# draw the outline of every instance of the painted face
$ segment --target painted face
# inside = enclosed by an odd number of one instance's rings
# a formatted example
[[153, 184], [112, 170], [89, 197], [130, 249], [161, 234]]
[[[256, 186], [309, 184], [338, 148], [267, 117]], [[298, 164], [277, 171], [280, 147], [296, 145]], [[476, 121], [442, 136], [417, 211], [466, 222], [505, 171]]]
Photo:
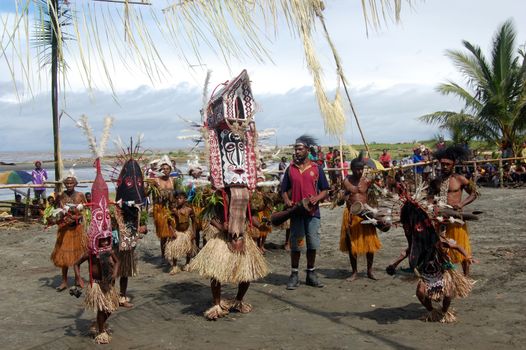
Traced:
[[116, 200], [122, 199], [124, 201], [133, 201], [138, 204], [143, 202], [145, 197], [144, 189], [143, 184], [143, 175], [140, 167], [136, 160], [130, 159], [123, 166], [116, 184], [117, 185], [116, 194]]
[[95, 254], [99, 253], [103, 251], [111, 250], [111, 245], [103, 247], [100, 247], [99, 241], [112, 236], [111, 227], [111, 222], [110, 213], [108, 209], [108, 204], [106, 199], [103, 195], [92, 211], [91, 221], [88, 233], [89, 241], [89, 245], [88, 247], [91, 253]]
[[224, 180], [225, 184], [246, 184], [248, 180], [247, 175], [247, 170], [245, 146], [244, 140], [236, 133], [229, 130], [223, 130], [220, 135], [221, 153], [222, 166], [224, 175]]

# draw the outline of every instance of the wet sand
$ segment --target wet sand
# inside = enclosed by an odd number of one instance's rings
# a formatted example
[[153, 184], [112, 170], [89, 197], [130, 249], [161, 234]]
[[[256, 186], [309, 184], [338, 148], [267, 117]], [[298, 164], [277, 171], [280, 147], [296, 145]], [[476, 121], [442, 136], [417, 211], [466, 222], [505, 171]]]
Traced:
[[[267, 258], [272, 273], [266, 278], [251, 285], [246, 300], [254, 305], [253, 313], [243, 315], [233, 313], [223, 319], [213, 322], [206, 321], [201, 314], [210, 306], [211, 298], [208, 281], [193, 273], [184, 272], [172, 277], [160, 265], [159, 245], [151, 224], [149, 234], [141, 241], [138, 249], [140, 276], [130, 279], [129, 292], [135, 307], [131, 309], [120, 309], [108, 319], [113, 332], [113, 343], [103, 349], [225, 349], [308, 348], [312, 349], [419, 348], [470, 348], [481, 349], [526, 348], [526, 338], [526, 286], [525, 207], [526, 189], [482, 189], [483, 196], [470, 207], [486, 211], [479, 221], [470, 222], [473, 254], [481, 263], [472, 267], [473, 277], [477, 282], [471, 295], [466, 299], [454, 300], [452, 306], [457, 312], [458, 322], [454, 324], [424, 323], [418, 319], [426, 312], [414, 295], [416, 280], [409, 274], [398, 271], [394, 278], [385, 274], [384, 269], [405, 247], [405, 238], [400, 227], [379, 235], [384, 246], [375, 257], [375, 270], [378, 282], [365, 278], [365, 256], [359, 259], [360, 278], [352, 283], [345, 281], [349, 274], [349, 261], [347, 256], [337, 250], [342, 209], [322, 209], [322, 246], [317, 262], [318, 272], [326, 287], [319, 290], [302, 284], [296, 291], [286, 291], [285, 286], [289, 272], [289, 256], [281, 247], [285, 232], [276, 230], [269, 236]], [[0, 228], [1, 255], [0, 264], [0, 337], [3, 349], [91, 349], [95, 346], [87, 331], [94, 315], [82, 308], [83, 297], [77, 299], [66, 292], [56, 293], [55, 288], [60, 282], [60, 271], [48, 260], [55, 241], [55, 228], [45, 230], [39, 225], [17, 225], [10, 229]], [[225, 286], [224, 295], [234, 297], [234, 286]], [[87, 279], [87, 264], [82, 265], [83, 277]], [[300, 275], [303, 283], [306, 274], [302, 271]], [[305, 268], [304, 255], [300, 267]], [[400, 266], [407, 267], [407, 261]]]

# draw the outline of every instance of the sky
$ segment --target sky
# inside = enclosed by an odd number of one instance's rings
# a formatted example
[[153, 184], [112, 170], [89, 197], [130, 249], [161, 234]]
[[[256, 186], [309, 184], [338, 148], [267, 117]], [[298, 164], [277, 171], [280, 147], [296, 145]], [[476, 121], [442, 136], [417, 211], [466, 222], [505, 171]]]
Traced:
[[[444, 52], [449, 49], [462, 50], [462, 39], [478, 44], [487, 55], [497, 27], [508, 19], [513, 19], [517, 34], [517, 45], [526, 43], [526, 2], [511, 0], [494, 1], [490, 0], [432, 0], [403, 3], [400, 23], [389, 22], [376, 31], [370, 28], [367, 36], [359, 0], [327, 0], [324, 13], [330, 33], [340, 54], [350, 85], [350, 93], [367, 142], [397, 142], [429, 139], [441, 132], [437, 128], [420, 122], [418, 116], [440, 110], [459, 110], [462, 106], [455, 97], [441, 95], [435, 91], [437, 85], [448, 80], [462, 82], [462, 78]], [[336, 138], [326, 135], [313, 91], [311, 78], [307, 70], [300, 41], [288, 32], [285, 25], [281, 24], [278, 37], [266, 44], [274, 62], [259, 63], [249, 57], [241, 61], [230, 61], [228, 66], [210, 51], [203, 48], [202, 60], [206, 65], [189, 68], [187, 63], [180, 60], [169, 43], [158, 40], [158, 48], [169, 71], [164, 73], [162, 79], [153, 83], [137, 69], [128, 70], [118, 64], [111, 67], [116, 94], [116, 100], [104, 80], [99, 78], [92, 91], [87, 91], [74, 68], [78, 62], [75, 56], [69, 58], [71, 69], [61, 106], [72, 118], [63, 117], [61, 124], [62, 149], [85, 149], [87, 142], [73, 121], [83, 114], [88, 116], [96, 134], [101, 132], [103, 116], [110, 115], [116, 117], [112, 134], [126, 138], [141, 132], [145, 135], [144, 146], [154, 149], [172, 149], [192, 146], [191, 142], [177, 139], [188, 127], [179, 117], [199, 120], [202, 88], [207, 69], [212, 70], [211, 88], [235, 76], [244, 68], [249, 72], [253, 91], [259, 110], [256, 119], [258, 129], [274, 128], [278, 130], [274, 142], [290, 145], [298, 135], [309, 133], [318, 138], [321, 144], [337, 144]], [[31, 98], [27, 92], [21, 100], [15, 98], [12, 79], [2, 59], [0, 66], [0, 115], [2, 119], [0, 151], [53, 149], [50, 97], [45, 81]], [[336, 77], [330, 51], [321, 36], [316, 36], [316, 43], [324, 70], [325, 85], [329, 91], [335, 88]], [[361, 142], [356, 126], [351, 120], [348, 103], [344, 101], [348, 120], [344, 134], [344, 142], [357, 144]], [[0, 15], [5, 17], [12, 8], [7, 0], [0, 2]], [[101, 71], [94, 71], [94, 76], [101, 75]], [[157, 4], [167, 2], [153, 0]]]

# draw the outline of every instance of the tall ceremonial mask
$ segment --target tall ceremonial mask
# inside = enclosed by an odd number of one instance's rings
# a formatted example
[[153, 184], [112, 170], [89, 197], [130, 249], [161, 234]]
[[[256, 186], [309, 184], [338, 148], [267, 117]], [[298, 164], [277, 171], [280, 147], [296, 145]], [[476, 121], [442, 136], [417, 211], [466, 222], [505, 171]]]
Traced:
[[225, 85], [222, 89], [211, 97], [205, 112], [205, 125], [209, 150], [209, 160], [212, 185], [216, 190], [234, 186], [245, 187], [252, 191], [256, 186], [256, 172], [257, 166], [256, 149], [256, 131], [254, 119], [255, 109], [255, 102], [252, 94], [249, 77], [245, 69], [240, 75]]

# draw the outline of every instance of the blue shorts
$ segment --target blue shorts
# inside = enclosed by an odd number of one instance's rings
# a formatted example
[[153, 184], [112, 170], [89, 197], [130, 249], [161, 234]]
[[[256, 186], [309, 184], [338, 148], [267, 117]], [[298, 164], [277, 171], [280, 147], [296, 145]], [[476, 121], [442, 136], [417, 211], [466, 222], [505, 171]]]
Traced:
[[292, 216], [290, 220], [290, 228], [291, 232], [290, 239], [290, 245], [291, 251], [297, 252], [298, 251], [302, 251], [305, 247], [309, 250], [317, 250], [320, 246], [320, 237], [319, 233], [320, 225], [320, 218], [312, 216], [302, 215]]

